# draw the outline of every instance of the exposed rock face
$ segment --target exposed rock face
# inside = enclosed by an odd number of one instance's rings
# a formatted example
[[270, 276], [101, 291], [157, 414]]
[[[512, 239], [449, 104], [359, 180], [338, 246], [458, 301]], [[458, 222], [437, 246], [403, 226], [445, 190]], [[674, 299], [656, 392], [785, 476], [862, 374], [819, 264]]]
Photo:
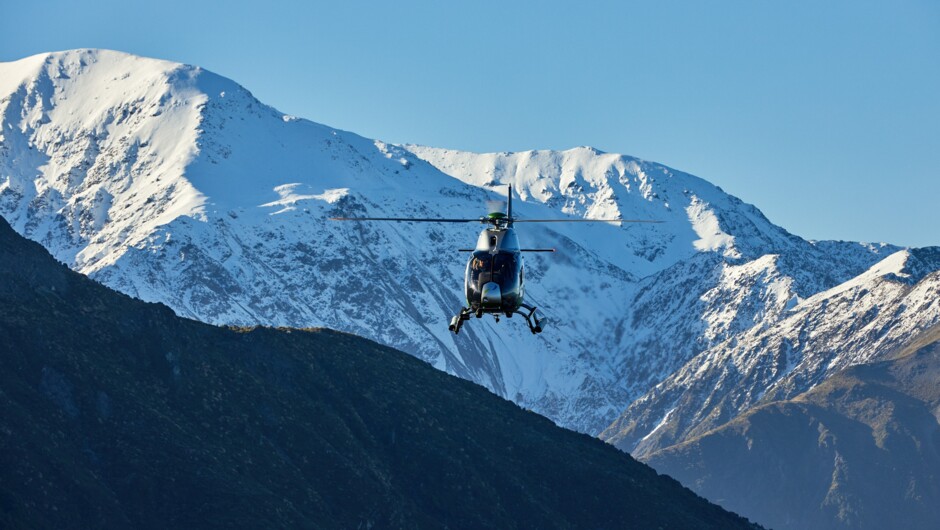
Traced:
[[897, 252], [850, 281], [796, 303], [776, 322], [766, 327], [757, 326], [704, 351], [628, 408], [626, 412], [603, 433], [602, 437], [639, 457], [645, 457], [658, 450], [705, 433], [729, 421], [745, 410], [757, 405], [793, 398], [849, 366], [878, 361], [914, 340], [922, 331], [940, 322], [940, 272], [924, 273], [940, 268], [940, 249], [932, 248]]
[[935, 528], [940, 526], [940, 366], [940, 326], [919, 338], [895, 359], [856, 366], [835, 373], [813, 389], [790, 399], [755, 407], [720, 428], [650, 455], [647, 463], [676, 478], [708, 498], [771, 527], [782, 529], [814, 528], [825, 529]]

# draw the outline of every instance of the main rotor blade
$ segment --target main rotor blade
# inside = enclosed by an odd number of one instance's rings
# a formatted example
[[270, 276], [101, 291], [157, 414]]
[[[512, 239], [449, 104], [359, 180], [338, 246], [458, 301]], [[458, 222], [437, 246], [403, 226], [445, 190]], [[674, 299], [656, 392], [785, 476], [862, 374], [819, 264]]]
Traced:
[[[521, 248], [519, 252], [556, 252], [556, 249], [552, 248], [550, 249], [543, 249]], [[477, 249], [458, 249], [458, 252], [473, 252]]]
[[512, 223], [538, 223], [561, 222], [596, 222], [619, 223], [663, 223], [663, 221], [653, 220], [637, 220], [615, 219], [513, 219]]
[[485, 220], [480, 218], [474, 219], [449, 219], [427, 218], [359, 218], [333, 217], [329, 220], [340, 221], [383, 221], [406, 222], [430, 222], [453, 223], [488, 222]]

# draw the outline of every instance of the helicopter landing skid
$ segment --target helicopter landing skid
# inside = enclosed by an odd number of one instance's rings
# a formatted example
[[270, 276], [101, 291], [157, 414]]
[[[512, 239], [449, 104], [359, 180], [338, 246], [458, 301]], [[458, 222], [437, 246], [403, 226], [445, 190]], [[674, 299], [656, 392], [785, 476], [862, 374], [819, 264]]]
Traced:
[[460, 334], [459, 333], [464, 321], [469, 320], [471, 314], [473, 314], [470, 308], [462, 308], [459, 314], [453, 317], [449, 326], [449, 330], [456, 334]]
[[528, 324], [530, 331], [534, 334], [542, 333], [542, 323], [536, 315], [535, 316], [536, 309], [535, 307], [522, 304], [521, 308], [523, 308], [529, 311], [525, 312], [518, 310], [515, 312], [523, 316]]
[[[523, 316], [530, 330], [534, 335], [542, 332], [542, 322], [535, 314], [537, 308], [523, 304], [521, 307], [528, 311], [524, 311], [518, 310], [514, 312]], [[460, 310], [459, 314], [453, 317], [449, 325], [449, 330], [458, 335], [464, 322], [470, 319], [471, 316], [475, 314], [471, 308], [464, 307]], [[477, 317], [482, 316], [481, 312], [477, 312]], [[498, 323], [499, 317], [500, 316], [494, 315]], [[507, 313], [508, 316], [513, 313]]]

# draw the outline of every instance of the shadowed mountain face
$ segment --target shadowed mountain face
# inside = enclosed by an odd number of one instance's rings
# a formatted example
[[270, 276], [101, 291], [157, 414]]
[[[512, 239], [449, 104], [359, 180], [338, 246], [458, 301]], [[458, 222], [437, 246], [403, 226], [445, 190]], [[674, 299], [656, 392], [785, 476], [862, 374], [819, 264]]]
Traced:
[[933, 328], [892, 360], [849, 368], [795, 399], [761, 406], [722, 427], [690, 441], [653, 454], [648, 460], [655, 468], [679, 479], [707, 498], [777, 529], [798, 528], [839, 529], [940, 528], [940, 357], [940, 328]]
[[507, 528], [749, 528], [749, 523], [699, 498], [675, 482], [596, 439], [559, 428], [469, 382], [447, 375], [408, 355], [350, 335], [324, 330], [224, 329], [178, 318], [165, 306], [141, 302], [109, 290], [55, 262], [39, 245], [24, 240], [0, 219], [0, 418], [0, 525], [4, 527], [185, 527], [208, 526], [353, 528], [358, 527]]

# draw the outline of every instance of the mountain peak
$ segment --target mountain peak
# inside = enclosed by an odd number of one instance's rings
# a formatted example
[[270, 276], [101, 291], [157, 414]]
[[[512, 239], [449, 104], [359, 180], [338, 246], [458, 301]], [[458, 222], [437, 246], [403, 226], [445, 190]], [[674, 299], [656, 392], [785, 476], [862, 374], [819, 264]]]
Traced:
[[916, 284], [929, 274], [940, 269], [940, 247], [927, 247], [919, 249], [904, 249], [896, 251], [873, 265], [867, 270], [861, 274], [828, 290], [818, 293], [800, 303], [795, 309], [817, 305], [824, 300], [834, 298], [854, 289], [868, 290], [872, 288], [873, 283], [884, 280], [911, 285]]
[[[137, 74], [155, 70], [170, 71], [182, 68], [197, 69], [199, 68], [161, 59], [149, 58], [115, 50], [92, 48], [79, 48], [66, 50], [41, 53], [12, 62], [0, 63], [0, 68], [6, 69], [4, 77], [7, 82], [20, 82], [36, 76], [42, 69], [49, 69], [55, 78], [63, 78], [70, 73], [74, 74], [89, 68], [104, 69], [123, 68]], [[16, 75], [18, 70], [21, 75]]]

